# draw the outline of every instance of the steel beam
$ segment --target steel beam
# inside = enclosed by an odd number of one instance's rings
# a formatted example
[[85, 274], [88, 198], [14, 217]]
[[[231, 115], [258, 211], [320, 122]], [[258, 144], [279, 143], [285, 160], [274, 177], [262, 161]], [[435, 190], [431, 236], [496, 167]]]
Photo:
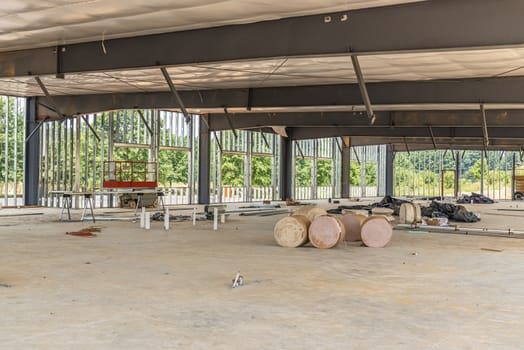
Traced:
[[371, 125], [375, 124], [374, 123], [376, 118], [374, 114], [368, 92], [366, 86], [365, 80], [362, 72], [358, 58], [356, 55], [351, 55], [351, 59], [354, 71], [357, 78], [358, 83], [362, 99], [364, 103], [367, 113], [368, 118]]
[[280, 175], [279, 173], [280, 181], [280, 187], [279, 191], [282, 201], [293, 197], [293, 188], [294, 184], [293, 169], [294, 166], [293, 161], [293, 142], [288, 138], [280, 137], [281, 142], [280, 145], [280, 158], [279, 156], [280, 164]]
[[26, 156], [25, 154], [24, 189], [24, 205], [39, 205], [39, 195], [40, 171], [39, 167], [40, 161], [40, 133], [38, 132], [33, 133], [33, 131], [38, 129], [40, 124], [38, 122], [36, 118], [36, 109], [37, 107], [35, 98], [28, 98], [26, 101], [26, 135], [33, 135], [26, 140], [25, 148]]
[[385, 169], [385, 195], [388, 196], [393, 196], [393, 191], [394, 185], [393, 187], [394, 169], [394, 153], [392, 145], [388, 145], [386, 146]]
[[86, 115], [82, 115], [82, 118], [91, 132], [92, 132], [95, 138], [100, 142], [101, 139], [96, 131], [89, 122], [88, 117], [87, 119]]
[[[231, 126], [230, 121], [239, 129], [248, 129], [264, 127], [269, 125], [276, 126], [311, 127], [332, 126], [336, 127], [343, 126], [359, 128], [369, 128], [369, 123], [365, 115], [360, 112], [287, 112], [285, 113], [238, 113], [229, 115], [229, 120], [222, 114], [210, 114], [210, 127], [214, 130], [228, 130]], [[447, 111], [437, 110], [429, 111], [405, 111], [375, 112], [376, 120], [374, 126], [393, 127], [399, 128], [406, 127], [419, 127], [423, 125], [438, 127], [477, 127], [483, 120], [476, 110], [451, 110]], [[524, 118], [524, 109], [490, 110], [484, 112], [491, 127], [509, 127], [522, 126]]]
[[206, 120], [207, 116], [200, 116], [200, 133], [198, 141], [198, 150], [199, 154], [198, 161], [198, 204], [210, 204], [210, 153], [211, 133], [208, 128]]
[[[340, 136], [349, 135], [353, 137], [358, 136], [381, 137], [419, 137], [432, 139], [427, 127], [396, 128], [394, 127], [371, 127], [365, 128], [337, 127], [319, 127], [315, 128], [307, 127], [298, 127], [288, 128], [288, 134], [291, 139], [297, 140]], [[445, 138], [451, 138], [455, 139], [466, 138], [478, 138], [478, 142], [482, 145], [483, 133], [478, 127], [474, 128], [470, 127], [450, 128], [449, 127], [439, 128], [434, 127], [433, 130], [434, 139]], [[519, 139], [524, 140], [524, 125], [511, 128], [493, 128], [491, 132], [491, 139]]]
[[342, 142], [341, 151], [341, 198], [350, 198], [350, 167], [351, 149], [350, 138], [349, 140], [349, 144]]
[[149, 124], [144, 115], [142, 110], [138, 110], [138, 113], [141, 119], [148, 131], [150, 135], [153, 135], [153, 132]]
[[[245, 111], [247, 100], [251, 98], [251, 107], [253, 111], [268, 108], [284, 108], [290, 111], [296, 111], [296, 107], [308, 107], [323, 111], [338, 107], [350, 110], [362, 104], [358, 84], [342, 84], [336, 85], [253, 88], [249, 97], [249, 89], [233, 89], [190, 91], [180, 91], [180, 96], [186, 107], [196, 113], [222, 113], [224, 107], [227, 107], [235, 122], [234, 109]], [[517, 104], [524, 105], [524, 96], [519, 92], [524, 91], [524, 77], [511, 77], [509, 78], [488, 78], [470, 79], [368, 83], [366, 86], [374, 104], [375, 110], [387, 108], [391, 105], [438, 105], [471, 104], [471, 110], [478, 110], [478, 100], [486, 104]], [[154, 108], [177, 109], [182, 108], [171, 92], [141, 93], [130, 93], [53, 96], [53, 100], [60, 106], [61, 112], [67, 115], [89, 114], [104, 111], [124, 109], [149, 109]], [[56, 117], [57, 115], [44, 106], [50, 105], [47, 97], [38, 97], [39, 108], [38, 115], [40, 119], [46, 116]], [[478, 111], [475, 120], [480, 121]], [[377, 124], [381, 118], [377, 114]]]
[[171, 78], [167, 70], [167, 68], [163, 67], [161, 69], [162, 74], [168, 85], [170, 90], [174, 96], [185, 118], [186, 123], [189, 123], [191, 119], [189, 114], [182, 99]]
[[411, 51], [448, 50], [518, 46], [524, 44], [524, 23], [520, 16], [524, 11], [524, 3], [519, 0], [456, 0], [418, 2], [395, 6], [369, 8], [335, 13], [289, 18], [252, 23], [108, 40], [103, 41], [105, 50], [101, 50], [100, 41], [60, 46], [60, 53], [55, 47], [51, 48], [0, 53], [0, 76], [9, 77], [30, 74], [51, 74], [60, 76], [67, 73], [153, 67], [258, 58], [346, 54], [351, 47], [351, 52], [357, 55]]

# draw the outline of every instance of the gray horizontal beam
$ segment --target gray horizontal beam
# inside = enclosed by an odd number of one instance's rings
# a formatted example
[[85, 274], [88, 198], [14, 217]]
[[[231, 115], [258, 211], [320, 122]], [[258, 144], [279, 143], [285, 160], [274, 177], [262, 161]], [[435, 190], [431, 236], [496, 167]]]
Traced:
[[[212, 130], [226, 130], [231, 128], [242, 129], [258, 128], [266, 126], [317, 127], [331, 126], [336, 127], [343, 126], [357, 128], [369, 128], [369, 120], [364, 112], [290, 112], [288, 113], [244, 113], [230, 114], [230, 122], [224, 114], [209, 114], [209, 125]], [[480, 111], [463, 110], [442, 111], [407, 111], [375, 112], [376, 118], [374, 125], [386, 127], [393, 126], [397, 128], [419, 127], [422, 125], [440, 127], [482, 127], [482, 117]], [[486, 112], [487, 127], [505, 127], [524, 126], [524, 110], [490, 110]]]
[[[392, 137], [352, 137], [352, 146], [358, 146], [373, 145], [388, 144], [392, 145], [395, 151], [401, 151], [430, 150], [435, 149], [433, 144], [431, 138], [412, 138], [408, 137], [404, 138]], [[453, 149], [484, 150], [484, 146], [481, 139], [448, 139], [439, 139], [437, 145], [437, 149]], [[520, 150], [524, 148], [524, 140], [508, 139], [496, 139], [486, 148], [489, 150]]]
[[[524, 104], [524, 77], [512, 77], [510, 78], [495, 78], [398, 82], [367, 83], [367, 89], [376, 109], [379, 105], [417, 104], [480, 104]], [[222, 110], [225, 106], [229, 109], [240, 108], [275, 108], [315, 107], [321, 110], [326, 107], [341, 106], [360, 106], [362, 102], [358, 85], [354, 84], [283, 87], [247, 89], [204, 90], [198, 91], [180, 91], [180, 95], [187, 108], [204, 112], [209, 109]], [[54, 96], [54, 101], [61, 107], [61, 111], [67, 115], [73, 115], [120, 109], [145, 108], [171, 108], [175, 109], [180, 107], [172, 94], [167, 92], [77, 95], [71, 96]], [[40, 118], [47, 116], [53, 117], [53, 113], [41, 106], [38, 113]], [[50, 105], [45, 97], [39, 97], [38, 102], [42, 105]]]
[[[350, 136], [354, 137], [359, 136], [382, 137], [416, 137], [429, 138], [431, 143], [431, 135], [429, 129], [425, 127], [398, 128], [392, 127], [370, 126], [366, 128], [362, 127], [355, 128], [353, 127], [291, 127], [286, 129], [288, 136], [294, 140], [344, 136]], [[438, 143], [438, 138], [450, 138], [454, 139], [467, 138], [479, 138], [479, 142], [482, 143], [483, 133], [482, 127], [480, 126], [475, 128], [471, 127], [445, 128], [440, 128], [436, 127], [432, 129], [434, 136]], [[519, 127], [505, 128], [489, 128], [490, 139], [515, 139], [524, 141], [524, 126]]]
[[357, 55], [409, 51], [450, 50], [493, 47], [498, 46], [516, 46], [524, 44], [524, 21], [520, 18], [524, 10], [524, 3], [520, 0], [441, 0], [419, 2], [395, 6], [371, 8], [337, 13], [290, 18], [245, 24], [109, 40], [104, 41], [105, 51], [99, 41], [61, 46], [58, 51], [53, 48], [0, 53], [0, 77], [10, 77], [29, 74], [50, 74], [127, 69], [259, 58], [346, 54], [350, 51]]

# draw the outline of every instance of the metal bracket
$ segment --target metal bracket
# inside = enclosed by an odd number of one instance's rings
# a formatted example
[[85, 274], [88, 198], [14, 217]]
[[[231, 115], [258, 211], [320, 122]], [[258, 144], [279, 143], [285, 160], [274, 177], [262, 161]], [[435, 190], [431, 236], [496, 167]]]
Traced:
[[101, 142], [99, 141], [101, 140], [96, 131], [91, 125], [88, 120], [86, 116], [84, 115], [82, 115], [82, 118], [97, 140], [97, 141]]
[[36, 76], [35, 79], [37, 83], [49, 102], [56, 113], [58, 114], [59, 118], [62, 118], [66, 116], [62, 113], [61, 113], [60, 109], [52, 97], [44, 84], [40, 78], [41, 77]]
[[305, 157], [302, 150], [299, 142], [298, 141], [296, 142], [295, 143], [299, 152], [301, 156], [302, 160], [305, 160]]
[[481, 112], [482, 116], [482, 123], [484, 139], [484, 145], [486, 149], [489, 144], [490, 144], [489, 139], [487, 124], [486, 118], [486, 114], [485, 109], [483, 104], [481, 104], [480, 107]]
[[428, 127], [431, 137], [434, 148], [435, 149], [437, 149], [437, 145], [433, 131], [431, 126], [428, 126]]
[[339, 141], [339, 138], [336, 138], [334, 139], [336, 144], [338, 148], [340, 153], [342, 154], [343, 150], [341, 145]]
[[220, 151], [220, 153], [223, 153], [223, 149], [220, 141], [218, 136], [217, 135], [216, 131], [213, 131], [214, 136], [215, 138], [215, 142], [216, 142], [218, 147]]
[[372, 109], [371, 103], [365, 83], [365, 81], [361, 69], [358, 59], [357, 55], [351, 55], [351, 58], [353, 66], [357, 79], [361, 94], [363, 101], [365, 105], [368, 117], [372, 126], [375, 123], [376, 117]]
[[183, 101], [178, 92], [166, 68], [162, 67], [163, 68], [160, 68], [163, 75], [171, 91], [175, 97], [185, 118], [186, 123], [188, 123], [191, 121], [191, 117], [188, 112]]
[[357, 160], [357, 162], [360, 166], [361, 164], [361, 163], [357, 153], [355, 149], [356, 148], [352, 148], [352, 149]]
[[138, 110], [139, 115], [141, 119], [145, 125], [148, 130], [151, 136], [152, 134], [153, 136], [153, 132], [144, 115], [142, 111], [143, 110]]
[[259, 131], [262, 138], [266, 146], [266, 147], [271, 148], [271, 147], [264, 134], [264, 133], [260, 127]]
[[235, 139], [238, 139], [238, 136], [236, 131], [233, 125], [233, 123], [227, 109], [227, 107], [222, 108], [224, 109], [225, 116], [228, 123], [232, 132], [233, 132]]
[[37, 121], [37, 125], [35, 129], [33, 129], [31, 133], [26, 137], [25, 142], [27, 143], [33, 136], [43, 125], [48, 119], [50, 119], [51, 118], [47, 117], [43, 120], [41, 120]]

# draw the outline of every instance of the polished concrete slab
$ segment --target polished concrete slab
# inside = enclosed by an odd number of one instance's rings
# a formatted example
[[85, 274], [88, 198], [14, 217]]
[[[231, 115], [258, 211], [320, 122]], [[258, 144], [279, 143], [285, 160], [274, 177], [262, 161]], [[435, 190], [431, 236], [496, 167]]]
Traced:
[[[138, 229], [138, 224], [129, 221], [101, 222], [102, 232], [95, 238], [70, 237], [64, 234], [91, 224], [56, 222], [57, 209], [1, 209], [0, 214], [0, 349], [366, 349], [522, 349], [524, 333], [524, 239], [395, 231], [391, 244], [383, 249], [364, 248], [357, 243], [345, 244], [328, 251], [309, 247], [289, 249], [276, 246], [272, 236], [273, 225], [280, 217], [232, 217], [214, 233], [211, 222], [198, 222], [195, 228], [190, 222], [174, 223], [170, 231], [164, 231], [161, 223], [153, 223], [151, 231]], [[474, 210], [481, 212], [483, 221], [476, 226], [524, 228], [524, 212], [496, 212], [497, 207], [516, 208], [516, 203], [504, 203], [491, 206], [474, 206]], [[231, 281], [238, 269], [245, 278], [245, 286], [231, 289]], [[39, 216], [1, 217], [5, 214], [31, 212], [47, 213]], [[481, 248], [504, 250], [500, 252], [486, 251]]]

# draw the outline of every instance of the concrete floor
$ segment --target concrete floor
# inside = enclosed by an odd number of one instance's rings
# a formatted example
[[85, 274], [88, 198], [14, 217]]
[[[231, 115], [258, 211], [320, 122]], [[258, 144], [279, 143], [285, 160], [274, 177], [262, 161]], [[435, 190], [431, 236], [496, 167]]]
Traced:
[[[151, 231], [140, 230], [133, 222], [101, 222], [104, 231], [94, 238], [69, 237], [63, 233], [88, 225], [79, 223], [56, 223], [57, 209], [2, 209], [0, 215], [44, 211], [46, 216], [0, 217], [0, 283], [10, 286], [0, 286], [0, 349], [254, 349], [523, 349], [524, 339], [524, 240], [460, 235], [395, 232], [393, 240], [386, 249], [373, 249], [350, 243], [328, 251], [311, 248], [288, 249], [275, 246], [271, 229], [279, 217], [233, 217], [217, 232], [212, 232], [212, 223], [176, 223], [171, 231], [163, 231], [160, 223], [154, 223]], [[493, 206], [475, 206], [475, 210], [482, 212], [482, 226], [524, 228], [524, 212], [496, 212]], [[231, 289], [231, 280], [238, 269], [244, 275], [246, 284], [238, 289]], [[485, 251], [479, 248], [504, 249], [501, 253]], [[496, 206], [514, 207], [510, 202]]]

